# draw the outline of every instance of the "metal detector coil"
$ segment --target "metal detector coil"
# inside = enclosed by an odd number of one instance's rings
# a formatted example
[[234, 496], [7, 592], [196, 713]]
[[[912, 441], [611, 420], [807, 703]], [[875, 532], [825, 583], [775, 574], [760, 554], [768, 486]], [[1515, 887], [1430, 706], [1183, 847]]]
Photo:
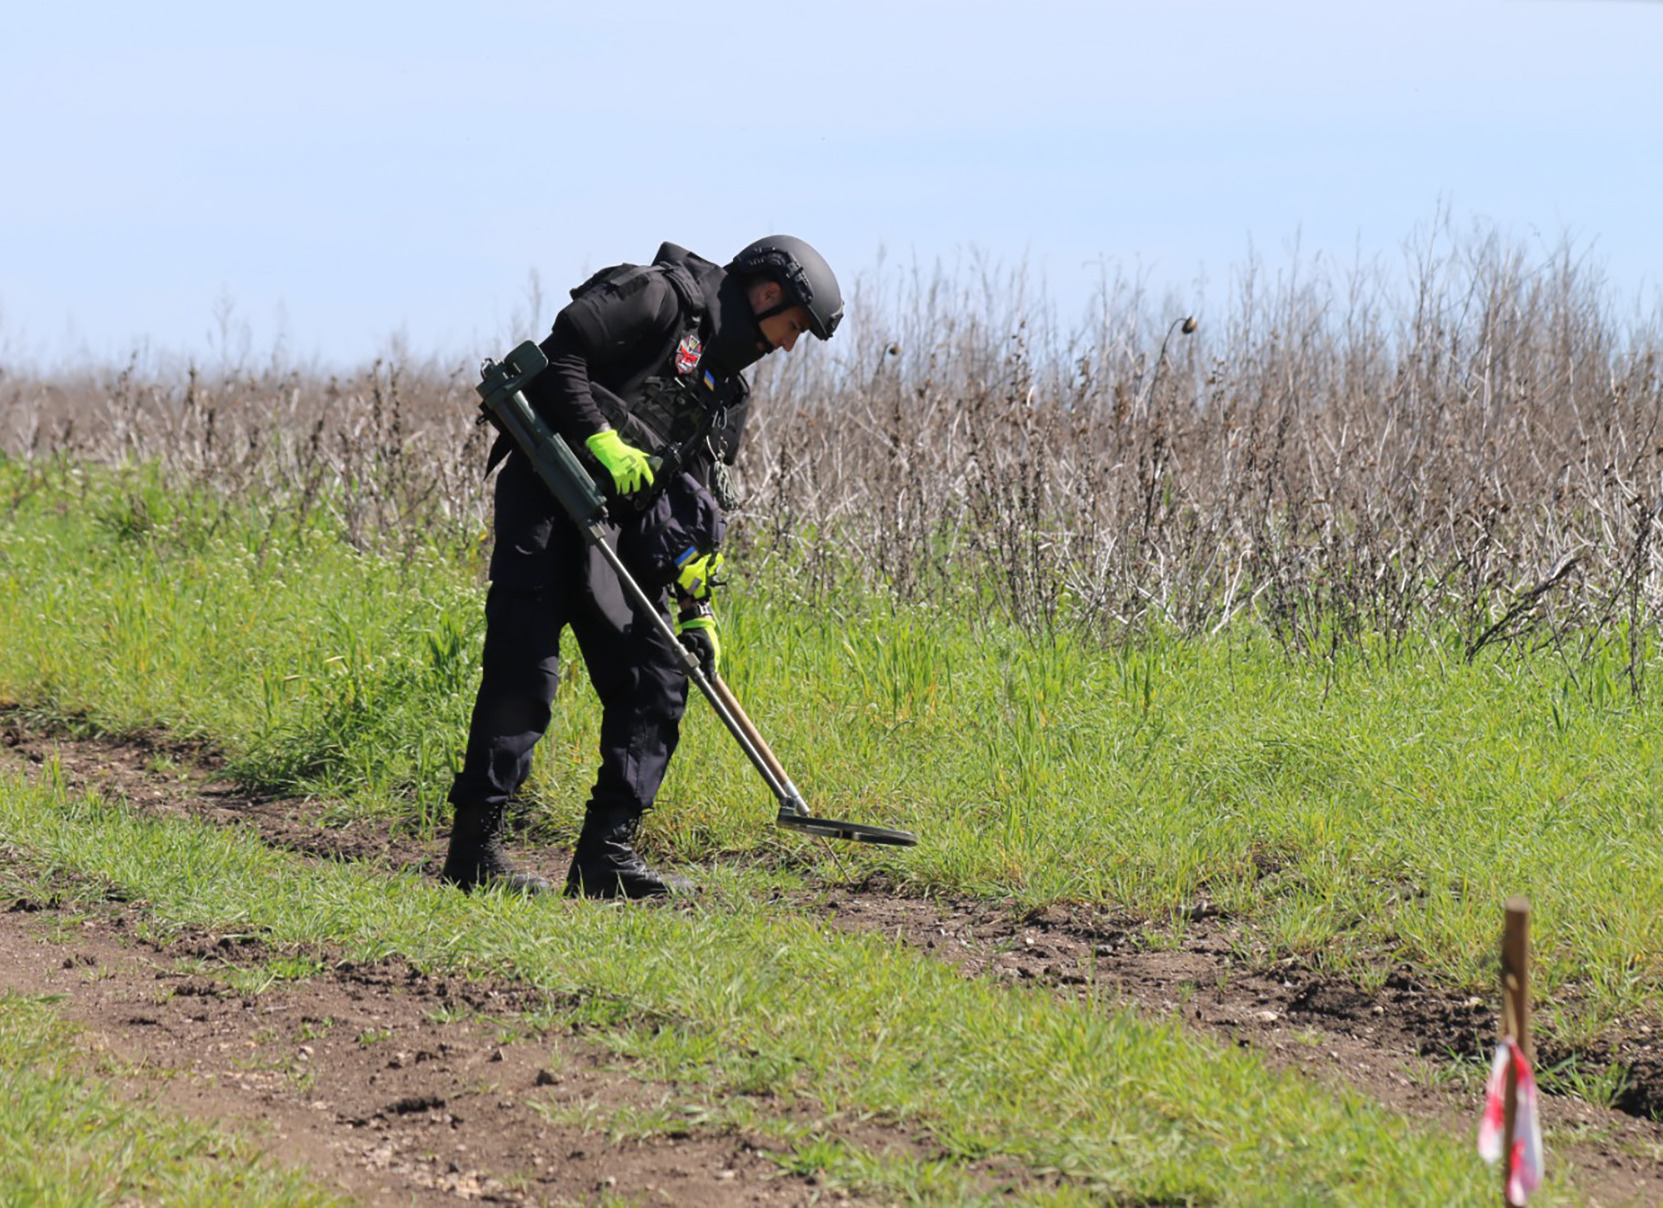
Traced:
[[776, 819], [776, 825], [780, 828], [824, 839], [834, 839], [892, 846], [915, 846], [918, 838], [911, 832], [878, 826], [781, 812]]

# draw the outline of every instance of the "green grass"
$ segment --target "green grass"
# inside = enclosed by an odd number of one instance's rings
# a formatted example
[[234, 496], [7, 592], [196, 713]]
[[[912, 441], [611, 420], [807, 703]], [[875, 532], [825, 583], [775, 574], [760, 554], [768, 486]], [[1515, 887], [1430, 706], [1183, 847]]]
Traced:
[[[1019, 1171], [1054, 1179], [1049, 1203], [1113, 1201], [1226, 1204], [1488, 1202], [1492, 1181], [1470, 1152], [1470, 1138], [1423, 1132], [1358, 1097], [1267, 1070], [1256, 1057], [1107, 1006], [964, 978], [941, 964], [872, 936], [844, 935], [770, 901], [759, 878], [720, 875], [693, 909], [621, 909], [584, 902], [456, 894], [428, 880], [333, 863], [311, 864], [265, 847], [247, 833], [190, 821], [150, 819], [100, 796], [68, 794], [50, 767], [37, 784], [0, 775], [0, 834], [19, 854], [6, 875], [32, 885], [47, 876], [145, 903], [154, 928], [203, 928], [259, 934], [286, 951], [327, 949], [358, 961], [399, 953], [427, 971], [511, 975], [549, 995], [548, 1019], [587, 1029], [678, 1090], [685, 1115], [702, 1107], [732, 1124], [748, 1098], [781, 1163], [884, 1197], [953, 1203], [972, 1193], [993, 1195]], [[891, 1162], [870, 1138], [893, 1131], [919, 1148]], [[617, 1120], [610, 1127], [648, 1132], [652, 1122]]]
[[[1205, 898], [1248, 923], [1261, 956], [1296, 955], [1369, 985], [1400, 961], [1453, 986], [1489, 991], [1503, 899], [1522, 892], [1533, 901], [1540, 1021], [1549, 1035], [1574, 1046], [1623, 1016], [1659, 1020], [1663, 993], [1663, 801], [1656, 791], [1663, 754], [1659, 707], [1627, 692], [1622, 642], [1570, 663], [1551, 652], [1462, 661], [1428, 640], [1380, 660], [1361, 641], [1337, 662], [1294, 659], [1245, 622], [1206, 641], [1151, 637], [1111, 650], [1066, 633], [1038, 637], [988, 621], [971, 601], [956, 609], [896, 608], [879, 596], [846, 595], [829, 607], [799, 601], [786, 567], [751, 576], [741, 565], [722, 605], [730, 681], [819, 813], [916, 829], [923, 842], [908, 852], [843, 849], [844, 868], [885, 870], [907, 890], [1095, 903], [1159, 919]], [[248, 782], [321, 796], [341, 815], [372, 815], [425, 834], [447, 817], [443, 803], [476, 684], [482, 590], [477, 546], [445, 537], [390, 558], [353, 551], [316, 518], [307, 523], [166, 492], [146, 470], [113, 476], [55, 462], [44, 470], [0, 462], [0, 697], [112, 732], [158, 724], [219, 743]], [[813, 865], [821, 850], [772, 830], [767, 792], [709, 713], [695, 703], [648, 840], [689, 861], [743, 853]], [[569, 839], [595, 767], [597, 711], [578, 663], [564, 682], [532, 782], [544, 839]]]
[[159, 1112], [127, 1102], [101, 1083], [89, 1060], [76, 1052], [75, 1032], [58, 1017], [50, 1000], [0, 994], [0, 1202], [10, 1205], [58, 1206], [147, 1203], [213, 1208], [230, 1203], [300, 1206], [338, 1204], [342, 1200], [260, 1160], [256, 1146], [233, 1135], [171, 1119]]

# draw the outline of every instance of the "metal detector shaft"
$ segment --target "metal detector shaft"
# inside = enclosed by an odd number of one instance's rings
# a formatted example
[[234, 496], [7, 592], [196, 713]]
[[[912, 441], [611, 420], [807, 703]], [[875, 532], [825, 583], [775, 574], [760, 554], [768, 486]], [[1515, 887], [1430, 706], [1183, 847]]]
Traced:
[[731, 713], [785, 792], [777, 795], [781, 812], [807, 816], [809, 812], [806, 803], [779, 760], [719, 674], [709, 676], [711, 688], [721, 699], [725, 708]]
[[479, 390], [486, 412], [528, 457], [535, 471], [583, 534], [613, 570], [638, 612], [649, 618], [775, 796], [782, 815], [808, 815], [807, 805], [720, 677], [706, 675], [697, 657], [681, 644], [667, 618], [643, 590], [605, 537], [605, 500], [566, 442], [550, 429], [525, 398], [521, 386], [548, 365], [545, 354], [529, 340], [516, 347], [501, 363], [486, 361]]
[[587, 537], [614, 571], [639, 611], [646, 613], [681, 661], [690, 679], [699, 689], [773, 793], [782, 812], [807, 814], [807, 809], [788, 778], [762, 742], [760, 736], [718, 676], [706, 674], [697, 657], [680, 642], [667, 619], [636, 581], [605, 537], [600, 524], [581, 525]]

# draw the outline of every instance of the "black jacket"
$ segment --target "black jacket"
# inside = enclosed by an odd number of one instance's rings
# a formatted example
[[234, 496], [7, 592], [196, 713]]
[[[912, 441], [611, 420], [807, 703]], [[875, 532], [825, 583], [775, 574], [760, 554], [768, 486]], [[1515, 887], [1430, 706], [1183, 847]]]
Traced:
[[[622, 265], [604, 270], [576, 289], [542, 345], [550, 366], [525, 386], [528, 400], [565, 439], [609, 493], [610, 479], [591, 458], [584, 441], [607, 424], [625, 439], [650, 454], [693, 446], [696, 452], [671, 473], [662, 466], [653, 490], [614, 504], [607, 536], [648, 592], [661, 591], [674, 576], [673, 561], [688, 545], [707, 550], [719, 547], [723, 535], [718, 462], [733, 464], [749, 410], [748, 387], [740, 370], [762, 356], [761, 334], [742, 284], [708, 261], [667, 242], [649, 266]], [[504, 435], [492, 450], [490, 465], [511, 458], [497, 486], [491, 579], [504, 586], [532, 590], [570, 580], [568, 558], [580, 549], [557, 536], [567, 528], [552, 497]], [[599, 611], [615, 628], [628, 628], [630, 611], [610, 569], [590, 550], [578, 576]]]
[[667, 242], [649, 266], [620, 265], [601, 271], [572, 291], [572, 301], [558, 313], [551, 334], [540, 344], [551, 364], [527, 389], [531, 403], [582, 454], [585, 439], [609, 425], [631, 443], [655, 453], [670, 436], [658, 399], [670, 397], [670, 388], [682, 384], [715, 393], [722, 415], [709, 452], [730, 465], [736, 457], [749, 406], [747, 386], [740, 370], [761, 356], [761, 335], [742, 287], [718, 265]]

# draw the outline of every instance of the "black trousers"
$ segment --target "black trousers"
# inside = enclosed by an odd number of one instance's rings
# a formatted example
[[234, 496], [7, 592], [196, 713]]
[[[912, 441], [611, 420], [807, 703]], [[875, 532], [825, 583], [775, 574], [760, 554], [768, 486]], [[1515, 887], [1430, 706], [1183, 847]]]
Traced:
[[454, 781], [449, 798], [457, 807], [506, 804], [529, 776], [534, 746], [547, 730], [558, 679], [562, 630], [571, 629], [601, 704], [600, 765], [590, 800], [591, 807], [637, 814], [652, 805], [677, 744], [688, 691], [688, 678], [666, 637], [625, 597], [610, 567], [587, 544], [517, 452], [507, 459], [497, 482], [491, 584], [487, 597], [482, 677], [471, 720], [463, 768]]

